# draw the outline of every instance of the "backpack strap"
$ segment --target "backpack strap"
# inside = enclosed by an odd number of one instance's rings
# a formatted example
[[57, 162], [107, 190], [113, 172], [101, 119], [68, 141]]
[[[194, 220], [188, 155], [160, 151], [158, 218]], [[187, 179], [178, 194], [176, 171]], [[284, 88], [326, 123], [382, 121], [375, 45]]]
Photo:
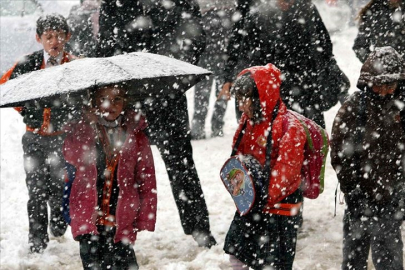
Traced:
[[[269, 133], [267, 139], [266, 152], [265, 173], [269, 174], [271, 170], [270, 165], [271, 158], [270, 157], [272, 150], [272, 131], [273, 123], [278, 114], [280, 104], [280, 100], [278, 100], [273, 110], [272, 118], [270, 122], [269, 129], [268, 127]], [[241, 142], [247, 123], [247, 121], [245, 121], [239, 134], [234, 146], [232, 150], [231, 156], [237, 155], [236, 154], [237, 150]]]
[[271, 123], [269, 127], [269, 132], [267, 140], [266, 153], [265, 172], [266, 175], [270, 175], [271, 169], [271, 158], [272, 146], [273, 142], [272, 141], [272, 135], [273, 123], [278, 114], [279, 109], [280, 101], [278, 100], [273, 110], [272, 118]]
[[231, 156], [237, 155], [236, 154], [236, 153], [242, 139], [244, 131], [247, 125], [247, 121], [246, 120], [243, 124], [242, 128], [239, 134], [234, 146], [232, 150]]

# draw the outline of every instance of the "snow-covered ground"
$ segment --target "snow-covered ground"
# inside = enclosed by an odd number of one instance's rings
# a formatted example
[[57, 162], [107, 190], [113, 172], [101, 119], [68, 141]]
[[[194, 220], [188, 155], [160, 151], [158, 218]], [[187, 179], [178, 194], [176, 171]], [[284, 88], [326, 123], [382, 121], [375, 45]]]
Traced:
[[[135, 246], [136, 255], [141, 269], [172, 270], [201, 269], [230, 269], [227, 256], [222, 249], [225, 236], [235, 210], [232, 200], [219, 179], [219, 170], [231, 151], [231, 142], [236, 126], [234, 107], [232, 101], [226, 113], [225, 137], [193, 142], [194, 158], [201, 181], [209, 211], [212, 231], [219, 244], [208, 250], [197, 246], [191, 236], [185, 236], [181, 228], [176, 206], [174, 202], [165, 168], [157, 150], [153, 146], [158, 184], [158, 211], [156, 231], [152, 233], [146, 232], [140, 233]], [[0, 150], [1, 155], [0, 180], [0, 269], [36, 269], [40, 270], [69, 269], [82, 269], [79, 254], [79, 244], [72, 239], [70, 231], [61, 239], [51, 239], [48, 247], [43, 254], [28, 254], [28, 220], [26, 211], [27, 193], [23, 166], [21, 140], [25, 128], [20, 116], [11, 109], [1, 109]], [[325, 191], [317, 200], [305, 200], [303, 231], [299, 235], [294, 270], [329, 269], [327, 270], [340, 269], [342, 238], [342, 221], [344, 206], [339, 203], [343, 195], [338, 193], [338, 203], [336, 207], [336, 217], [334, 217], [335, 202], [336, 176], [328, 160], [325, 183]], [[358, 77], [361, 64], [356, 58], [351, 48], [357, 31], [355, 27], [348, 27], [344, 19], [336, 20], [334, 14], [344, 11], [320, 4], [320, 12], [327, 25], [333, 28], [333, 36], [334, 50], [338, 63], [350, 79], [353, 87]], [[338, 105], [326, 113], [326, 123], [329, 132], [334, 117], [338, 109]], [[193, 92], [188, 90], [189, 110], [193, 108]], [[211, 134], [207, 124], [207, 135]], [[340, 29], [334, 24], [339, 23]], [[405, 225], [402, 232], [405, 234]]]

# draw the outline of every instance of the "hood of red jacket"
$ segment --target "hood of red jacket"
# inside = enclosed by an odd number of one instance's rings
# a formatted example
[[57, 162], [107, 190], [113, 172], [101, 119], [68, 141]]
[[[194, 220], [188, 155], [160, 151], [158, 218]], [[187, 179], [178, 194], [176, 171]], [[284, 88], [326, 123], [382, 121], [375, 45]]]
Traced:
[[259, 93], [260, 102], [262, 110], [263, 116], [269, 119], [272, 114], [273, 110], [276, 105], [278, 100], [282, 101], [281, 100], [280, 96], [281, 74], [280, 70], [275, 66], [270, 63], [265, 66], [255, 66], [245, 69], [238, 74], [238, 77], [244, 74], [249, 73], [255, 82]]

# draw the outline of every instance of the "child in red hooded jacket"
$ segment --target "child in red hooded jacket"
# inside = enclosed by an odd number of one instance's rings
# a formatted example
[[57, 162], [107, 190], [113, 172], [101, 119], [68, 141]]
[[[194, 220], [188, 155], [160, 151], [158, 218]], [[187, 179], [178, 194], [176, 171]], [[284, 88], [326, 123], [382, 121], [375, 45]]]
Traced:
[[132, 244], [136, 241], [137, 232], [142, 230], [155, 231], [157, 201], [155, 173], [153, 158], [149, 142], [144, 132], [146, 125], [144, 117], [140, 114], [126, 108], [126, 91], [124, 87], [114, 85], [100, 88], [94, 92], [93, 108], [85, 112], [82, 120], [69, 126], [63, 149], [66, 162], [70, 188], [69, 201], [64, 206], [64, 212], [69, 214], [73, 237], [80, 242], [80, 253], [84, 269], [137, 269], [138, 267]]
[[[257, 160], [262, 166], [266, 166], [266, 158], [267, 138], [271, 133], [272, 143], [272, 150], [269, 158], [271, 171], [268, 180], [268, 189], [266, 203], [262, 209], [255, 208], [242, 217], [237, 211], [226, 237], [224, 248], [225, 252], [231, 255], [230, 259], [233, 269], [262, 269], [266, 267], [272, 267], [272, 269], [292, 269], [296, 244], [299, 212], [303, 197], [300, 189], [301, 179], [301, 169], [304, 157], [303, 153], [306, 140], [305, 130], [295, 116], [288, 110], [280, 97], [281, 73], [272, 63], [265, 66], [256, 66], [243, 70], [238, 76], [232, 88], [232, 92], [236, 96], [240, 110], [243, 114], [238, 129], [235, 134], [233, 144], [237, 155], [251, 156]], [[257, 192], [255, 196], [266, 196]]]

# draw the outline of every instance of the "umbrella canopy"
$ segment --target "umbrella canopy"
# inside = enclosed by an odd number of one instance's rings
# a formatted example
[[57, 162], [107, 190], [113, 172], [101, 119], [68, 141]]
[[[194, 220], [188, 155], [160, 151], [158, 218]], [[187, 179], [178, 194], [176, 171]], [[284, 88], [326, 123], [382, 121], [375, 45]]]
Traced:
[[25, 74], [0, 86], [0, 107], [29, 106], [38, 102], [46, 106], [51, 106], [56, 102], [59, 107], [61, 102], [76, 106], [78, 99], [82, 104], [88, 96], [87, 90], [102, 86], [124, 83], [129, 91], [129, 96], [136, 100], [140, 100], [150, 97], [155, 97], [184, 92], [212, 72], [188, 63], [165, 56], [148, 53], [131, 53], [105, 58], [89, 58], [79, 59], [62, 65]]

